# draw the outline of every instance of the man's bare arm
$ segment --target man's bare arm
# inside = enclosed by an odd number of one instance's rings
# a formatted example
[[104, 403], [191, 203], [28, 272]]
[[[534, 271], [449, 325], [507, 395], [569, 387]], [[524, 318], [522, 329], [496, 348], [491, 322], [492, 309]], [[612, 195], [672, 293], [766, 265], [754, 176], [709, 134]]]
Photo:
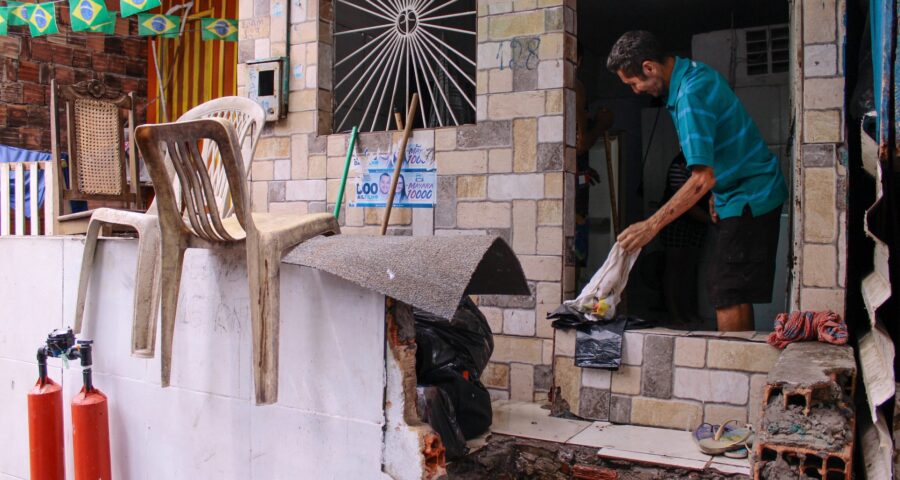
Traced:
[[686, 212], [713, 188], [715, 184], [715, 178], [712, 168], [703, 166], [696, 166], [692, 168], [692, 173], [687, 181], [675, 194], [672, 198], [647, 220], [631, 225], [618, 236], [617, 240], [626, 251], [630, 252], [643, 247], [651, 241], [663, 228]]

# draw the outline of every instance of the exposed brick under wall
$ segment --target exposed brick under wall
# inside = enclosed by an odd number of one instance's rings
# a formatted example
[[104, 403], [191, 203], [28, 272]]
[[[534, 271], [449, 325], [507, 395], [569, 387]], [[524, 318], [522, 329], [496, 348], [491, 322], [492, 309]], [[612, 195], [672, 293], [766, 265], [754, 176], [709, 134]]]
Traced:
[[[60, 86], [92, 79], [101, 79], [112, 91], [135, 92], [137, 123], [143, 123], [147, 97], [147, 39], [126, 36], [137, 34], [137, 17], [117, 20], [115, 35], [92, 34], [70, 31], [68, 8], [61, 3], [56, 5], [60, 34], [32, 38], [26, 26], [9, 27], [9, 36], [0, 36], [0, 144], [40, 151], [50, 151], [49, 81], [54, 78]], [[61, 147], [66, 144], [63, 135]]]

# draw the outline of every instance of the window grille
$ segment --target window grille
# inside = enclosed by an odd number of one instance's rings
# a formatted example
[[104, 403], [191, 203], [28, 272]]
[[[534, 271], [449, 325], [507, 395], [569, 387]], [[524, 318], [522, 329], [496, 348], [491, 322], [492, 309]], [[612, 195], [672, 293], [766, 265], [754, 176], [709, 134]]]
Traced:
[[745, 32], [747, 61], [746, 66], [748, 75], [760, 75], [787, 72], [789, 68], [789, 30], [787, 26], [780, 26], [749, 30]]
[[335, 0], [333, 87], [333, 129], [334, 133], [348, 131], [356, 124], [361, 131], [395, 130], [394, 111], [406, 112], [413, 92], [419, 94], [419, 108], [413, 125], [417, 127], [438, 127], [475, 123], [476, 66], [476, 0]]

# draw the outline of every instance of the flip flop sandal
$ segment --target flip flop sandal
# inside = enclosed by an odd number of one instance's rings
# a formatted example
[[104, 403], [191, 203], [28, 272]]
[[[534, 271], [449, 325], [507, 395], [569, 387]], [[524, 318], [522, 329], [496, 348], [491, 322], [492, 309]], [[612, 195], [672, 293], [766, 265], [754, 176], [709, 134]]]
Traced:
[[746, 447], [742, 447], [737, 449], [724, 452], [724, 456], [728, 458], [737, 459], [744, 459], [748, 457], [749, 453], [748, 449]]
[[744, 448], [744, 444], [752, 433], [751, 429], [740, 427], [728, 427], [732, 423], [738, 424], [737, 420], [730, 420], [719, 426], [712, 437], [698, 438], [700, 436], [705, 436], [705, 430], [699, 434], [695, 433], [694, 437], [700, 450], [704, 453], [710, 455], [719, 455], [731, 450], [740, 448]]

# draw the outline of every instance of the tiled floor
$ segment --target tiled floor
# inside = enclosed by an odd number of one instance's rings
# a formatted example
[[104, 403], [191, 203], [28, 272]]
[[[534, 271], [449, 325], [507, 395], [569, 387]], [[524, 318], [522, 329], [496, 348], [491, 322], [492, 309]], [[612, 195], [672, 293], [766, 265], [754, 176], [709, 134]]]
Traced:
[[[592, 422], [562, 419], [549, 416], [549, 411], [534, 403], [509, 402], [496, 402], [494, 406], [494, 419], [491, 432], [505, 435], [598, 448], [598, 456], [605, 458], [628, 460], [644, 463], [677, 467], [695, 470], [712, 469], [728, 474], [751, 474], [747, 459], [736, 460], [720, 456], [713, 457], [700, 453], [692, 441], [690, 432], [629, 425], [616, 425], [605, 422]], [[480, 447], [484, 442], [483, 437], [470, 442], [470, 447]]]

